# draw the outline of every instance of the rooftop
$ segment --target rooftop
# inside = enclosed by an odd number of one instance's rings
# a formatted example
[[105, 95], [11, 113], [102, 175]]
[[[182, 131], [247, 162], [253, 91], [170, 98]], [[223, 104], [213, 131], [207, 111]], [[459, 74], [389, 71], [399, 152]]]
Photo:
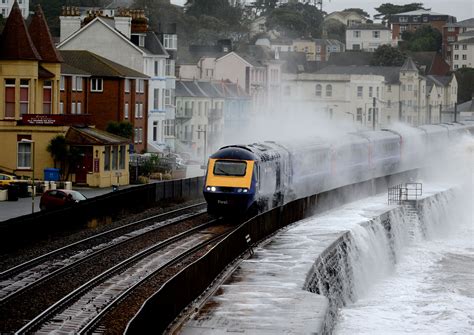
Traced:
[[348, 27], [347, 26], [347, 30], [389, 30], [391, 29], [387, 27], [382, 24], [354, 24]]

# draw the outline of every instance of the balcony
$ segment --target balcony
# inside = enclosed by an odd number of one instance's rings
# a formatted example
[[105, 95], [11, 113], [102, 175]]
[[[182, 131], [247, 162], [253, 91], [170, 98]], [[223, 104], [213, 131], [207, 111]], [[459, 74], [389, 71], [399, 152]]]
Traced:
[[209, 112], [208, 117], [210, 120], [214, 120], [221, 119], [223, 116], [223, 110], [221, 109], [210, 109]]
[[191, 108], [186, 108], [182, 109], [176, 110], [176, 117], [174, 117], [178, 120], [188, 120], [192, 118], [193, 116], [193, 112]]

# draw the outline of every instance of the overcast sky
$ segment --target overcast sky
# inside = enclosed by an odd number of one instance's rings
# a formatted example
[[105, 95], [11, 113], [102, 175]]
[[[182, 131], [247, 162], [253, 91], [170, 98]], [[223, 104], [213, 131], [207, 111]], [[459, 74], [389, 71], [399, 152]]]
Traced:
[[[434, 12], [451, 15], [457, 17], [458, 21], [464, 20], [470, 18], [474, 18], [474, 0], [409, 0], [402, 1], [398, 0], [339, 0], [323, 0], [323, 10], [329, 13], [335, 11], [339, 11], [348, 8], [362, 8], [372, 16], [377, 12], [373, 9], [383, 3], [389, 3], [402, 5], [414, 2], [419, 2], [423, 3], [425, 8], [430, 8]], [[171, 0], [172, 3], [179, 5], [183, 5], [186, 0]], [[253, 0], [248, 0], [246, 1], [250, 2]]]

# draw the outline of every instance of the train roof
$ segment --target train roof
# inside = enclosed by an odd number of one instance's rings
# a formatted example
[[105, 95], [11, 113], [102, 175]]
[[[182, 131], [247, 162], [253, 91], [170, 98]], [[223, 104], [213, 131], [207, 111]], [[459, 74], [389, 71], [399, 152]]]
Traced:
[[447, 127], [443, 126], [440, 124], [435, 124], [431, 125], [422, 125], [418, 126], [418, 128], [423, 130], [427, 133], [447, 133]]
[[351, 133], [351, 134], [365, 138], [371, 141], [380, 140], [396, 140], [400, 139], [400, 135], [395, 134], [392, 132], [385, 130], [377, 130], [373, 131], [364, 131], [355, 133]]
[[242, 145], [232, 145], [226, 146], [221, 148], [216, 152], [209, 157], [214, 159], [223, 158], [229, 159], [250, 160], [254, 160], [258, 157], [246, 146]]

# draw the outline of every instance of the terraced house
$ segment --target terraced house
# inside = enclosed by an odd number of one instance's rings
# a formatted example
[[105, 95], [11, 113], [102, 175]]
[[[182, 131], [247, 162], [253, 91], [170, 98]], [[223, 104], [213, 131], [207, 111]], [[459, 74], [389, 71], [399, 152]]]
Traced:
[[[38, 5], [28, 27], [23, 19], [19, 6], [15, 2], [0, 38], [0, 140], [3, 152], [0, 156], [0, 170], [26, 178], [43, 179], [43, 170], [48, 167], [54, 167], [55, 163], [47, 148], [52, 139], [59, 135], [64, 135], [69, 146], [76, 148], [79, 154], [74, 165], [69, 163], [69, 180], [94, 186], [109, 186], [113, 183], [129, 184], [128, 164], [118, 164], [128, 162], [129, 146], [128, 140], [87, 126], [92, 123], [88, 114], [62, 114], [65, 110], [61, 108], [61, 72], [63, 59], [55, 48], [41, 8]], [[108, 160], [116, 163], [107, 165]]]

